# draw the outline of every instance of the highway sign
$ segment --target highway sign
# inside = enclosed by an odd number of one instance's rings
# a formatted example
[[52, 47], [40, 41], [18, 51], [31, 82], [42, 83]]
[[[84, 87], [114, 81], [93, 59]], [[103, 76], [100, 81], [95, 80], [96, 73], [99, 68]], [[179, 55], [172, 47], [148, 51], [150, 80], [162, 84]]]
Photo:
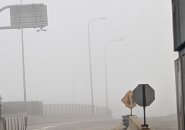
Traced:
[[133, 100], [140, 106], [149, 106], [155, 99], [155, 92], [153, 88], [152, 88], [147, 84], [140, 84], [134, 89], [133, 94]]
[[47, 10], [47, 6], [43, 4], [23, 4], [19, 5], [9, 5], [4, 7], [0, 9], [0, 12], [4, 11], [6, 9], [10, 9], [10, 21], [11, 25], [10, 26], [6, 26], [0, 27], [0, 29], [13, 29], [30, 28], [41, 28], [41, 29], [48, 25]]
[[48, 25], [47, 18], [47, 9], [46, 5], [42, 4], [26, 4], [24, 5], [19, 5], [11, 6], [10, 10], [10, 14], [11, 22], [12, 27], [19, 28], [29, 28], [44, 27]]
[[133, 93], [130, 89], [130, 92], [129, 90], [121, 100], [125, 105], [127, 107], [131, 109], [133, 109], [136, 105], [136, 104], [133, 100], [132, 95], [133, 97]]

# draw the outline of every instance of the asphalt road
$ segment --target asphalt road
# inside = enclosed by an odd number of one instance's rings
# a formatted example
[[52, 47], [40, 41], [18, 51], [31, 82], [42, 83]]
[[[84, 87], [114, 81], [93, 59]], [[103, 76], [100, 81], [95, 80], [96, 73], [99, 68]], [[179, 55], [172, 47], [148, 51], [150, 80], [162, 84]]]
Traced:
[[115, 128], [119, 127], [120, 123], [120, 120], [88, 120], [84, 121], [76, 121], [66, 122], [54, 123], [42, 125], [28, 126], [27, 130], [113, 130]]

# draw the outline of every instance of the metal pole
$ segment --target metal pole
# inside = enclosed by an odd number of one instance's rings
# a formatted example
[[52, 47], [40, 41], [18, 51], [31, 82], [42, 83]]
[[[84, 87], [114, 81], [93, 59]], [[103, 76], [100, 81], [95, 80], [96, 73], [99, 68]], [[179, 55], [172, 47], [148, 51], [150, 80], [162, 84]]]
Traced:
[[107, 77], [108, 79], [107, 74], [107, 46], [105, 49], [105, 83], [106, 97], [106, 108], [108, 113], [108, 86], [107, 83], [108, 85]]
[[22, 47], [22, 65], [23, 69], [22, 67], [23, 71], [22, 69], [23, 75], [23, 82], [24, 96], [24, 102], [28, 101], [27, 100], [26, 96], [27, 98], [26, 93], [26, 82], [25, 69], [25, 62], [24, 49], [24, 34], [23, 36], [24, 32], [23, 34], [23, 29], [21, 29], [21, 33]]
[[[25, 69], [25, 57], [24, 53], [25, 55], [24, 48], [24, 32], [22, 28], [21, 29], [21, 35], [22, 49], [22, 66], [23, 80], [23, 86], [24, 96], [24, 100], [25, 104], [27, 100], [26, 87], [26, 82]], [[20, 4], [22, 5], [22, 0], [20, 0]]]
[[91, 96], [91, 112], [94, 113], [95, 113], [94, 103], [93, 90], [92, 74], [92, 67], [91, 54], [91, 50], [90, 37], [90, 25], [91, 21], [89, 21], [88, 24], [88, 41], [89, 55], [89, 64], [90, 74], [89, 72], [90, 76], [90, 82]]
[[143, 99], [143, 103], [144, 117], [144, 124], [141, 126], [144, 128], [148, 128], [148, 124], [146, 124], [146, 97], [145, 93], [146, 95], [145, 90], [145, 85], [142, 86]]
[[91, 112], [93, 113], [97, 113], [95, 112], [96, 110], [95, 111], [94, 100], [93, 88], [92, 73], [92, 67], [91, 52], [91, 48], [90, 33], [90, 26], [91, 22], [95, 21], [96, 20], [103, 20], [107, 18], [102, 17], [100, 18], [94, 18], [90, 20], [89, 19], [88, 26], [88, 41], [89, 55], [89, 64], [90, 74], [89, 72], [90, 76], [90, 82], [91, 96]]
[[146, 124], [146, 108], [147, 107], [143, 106], [144, 114], [144, 127]]

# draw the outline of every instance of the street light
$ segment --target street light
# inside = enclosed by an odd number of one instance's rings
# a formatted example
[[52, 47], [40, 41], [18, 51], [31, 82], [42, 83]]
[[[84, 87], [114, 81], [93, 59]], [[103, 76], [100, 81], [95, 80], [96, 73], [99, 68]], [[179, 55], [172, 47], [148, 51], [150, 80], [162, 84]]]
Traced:
[[108, 82], [107, 78], [108, 80], [107, 71], [107, 50], [110, 45], [115, 42], [120, 42], [125, 40], [123, 39], [114, 39], [116, 40], [111, 40], [106, 46], [104, 51], [105, 55], [104, 53], [105, 59], [105, 83], [106, 97], [106, 104], [107, 114], [108, 112], [108, 106], [109, 108], [108, 99]]
[[91, 49], [90, 34], [90, 25], [93, 21], [100, 20], [104, 20], [107, 18], [103, 17], [99, 17], [101, 18], [94, 18], [89, 20], [88, 25], [88, 41], [89, 55], [89, 64], [90, 74], [89, 72], [90, 76], [90, 82], [91, 96], [91, 109], [92, 113], [95, 113], [94, 100], [93, 94], [93, 90], [92, 75], [92, 68], [91, 63], [92, 65], [91, 56]]

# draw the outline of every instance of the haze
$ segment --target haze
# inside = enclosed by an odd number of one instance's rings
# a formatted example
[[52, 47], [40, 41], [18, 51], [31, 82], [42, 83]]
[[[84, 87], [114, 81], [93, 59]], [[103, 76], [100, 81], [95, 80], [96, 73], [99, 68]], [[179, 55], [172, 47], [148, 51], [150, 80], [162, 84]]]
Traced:
[[[105, 46], [113, 40], [107, 51], [107, 66], [108, 84], [109, 106], [112, 110], [114, 116], [118, 117], [129, 112], [129, 111], [120, 101], [123, 96], [128, 90], [132, 90], [140, 83], [148, 83], [155, 89], [156, 95], [156, 99], [151, 106], [147, 108], [147, 114], [151, 116], [157, 116], [176, 113], [175, 77], [174, 70], [174, 61], [177, 57], [173, 50], [172, 15], [171, 4], [171, 0], [79, 0], [23, 0], [23, 3], [43, 3], [47, 5], [48, 11], [48, 27], [46, 27], [47, 32], [36, 32], [37, 29], [24, 29], [25, 61], [26, 71], [27, 99], [33, 101], [43, 101], [44, 103], [85, 104], [91, 104], [89, 74], [88, 39], [87, 26], [89, 21], [93, 18], [106, 17], [106, 20], [93, 21], [90, 26], [90, 35], [92, 55], [92, 70], [93, 76], [94, 98], [95, 105], [101, 106], [105, 106], [105, 72], [104, 65], [105, 61], [104, 54]], [[4, 101], [23, 101], [22, 71], [21, 46], [21, 39], [20, 30], [0, 30], [1, 39], [0, 46], [0, 92]], [[0, 26], [10, 24], [8, 11], [0, 13]], [[14, 4], [19, 4], [20, 0], [1, 0], [1, 8], [7, 5]], [[134, 110], [134, 114], [142, 115], [142, 108], [138, 107]], [[125, 41], [113, 41], [120, 38]]]

